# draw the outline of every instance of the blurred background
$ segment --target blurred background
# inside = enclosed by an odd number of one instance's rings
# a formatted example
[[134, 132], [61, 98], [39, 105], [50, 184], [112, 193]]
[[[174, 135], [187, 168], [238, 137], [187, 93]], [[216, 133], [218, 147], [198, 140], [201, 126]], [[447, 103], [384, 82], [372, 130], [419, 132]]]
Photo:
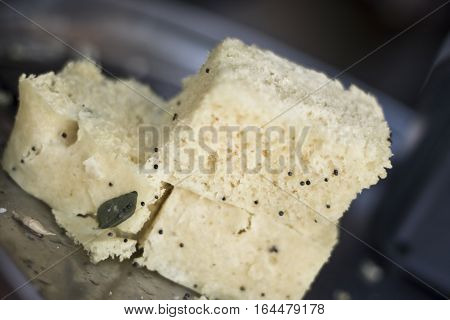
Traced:
[[[313, 299], [440, 299], [450, 295], [450, 87], [450, 4], [443, 0], [317, 0], [252, 0], [230, 1], [221, 0], [159, 1], [131, 0], [127, 1], [103, 0], [63, 1], [59, 0], [25, 1], [0, 1], [0, 150], [6, 141], [12, 125], [17, 103], [17, 78], [22, 73], [39, 73], [60, 68], [66, 61], [85, 55], [92, 57], [117, 76], [131, 76], [149, 84], [161, 95], [168, 99], [180, 89], [180, 80], [198, 69], [213, 46], [225, 37], [233, 36], [269, 49], [296, 62], [334, 76], [350, 67], [339, 79], [345, 84], [354, 83], [377, 96], [392, 130], [393, 164], [387, 179], [363, 193], [353, 204], [341, 223], [345, 229], [330, 261], [323, 269], [306, 297]], [[0, 259], [0, 293], [15, 284], [7, 280], [6, 258]], [[9, 256], [14, 255], [12, 243], [0, 243]], [[25, 292], [17, 292], [16, 298], [29, 298]], [[45, 291], [41, 290], [41, 298], [46, 298]], [[27, 277], [27, 270], [18, 269]]]

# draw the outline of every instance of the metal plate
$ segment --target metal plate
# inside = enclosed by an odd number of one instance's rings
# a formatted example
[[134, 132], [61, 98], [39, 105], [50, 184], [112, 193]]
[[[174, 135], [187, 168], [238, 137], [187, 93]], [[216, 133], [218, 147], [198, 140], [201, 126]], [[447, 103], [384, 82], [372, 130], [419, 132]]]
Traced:
[[[100, 62], [107, 70], [118, 76], [132, 76], [152, 86], [158, 94], [167, 98], [176, 93], [179, 88], [181, 79], [197, 70], [212, 47], [226, 36], [236, 36], [250, 43], [255, 43], [299, 63], [333, 75], [336, 71], [303, 53], [295, 51], [264, 35], [205, 12], [178, 4], [161, 2], [135, 1], [82, 0], [74, 2], [50, 0], [33, 3], [21, 0], [14, 2], [14, 7], [33, 20], [34, 24], [4, 6], [0, 6], [0, 90], [5, 98], [0, 100], [0, 154], [12, 126], [17, 103], [16, 90], [18, 76], [22, 73], [40, 73], [61, 68], [66, 61], [80, 58], [79, 53], [86, 54]], [[165, 299], [181, 298], [189, 291], [153, 273], [133, 267], [130, 262], [105, 261], [96, 265], [91, 264], [83, 250], [64, 235], [64, 231], [57, 226], [47, 206], [24, 192], [2, 171], [0, 175], [0, 207], [6, 208], [8, 212], [0, 215], [0, 296], [4, 296], [41, 272], [54, 265], [51, 269], [14, 293], [8, 298], [87, 299]], [[388, 121], [394, 132], [394, 152], [398, 160], [408, 153], [417, 131], [417, 117], [394, 100], [345, 75], [342, 80], [345, 84], [355, 83], [376, 94], [384, 108]], [[11, 214], [13, 210], [20, 214], [32, 217], [40, 221], [46, 228], [55, 232], [56, 236], [39, 238], [12, 219]], [[364, 219], [379, 198], [376, 190], [364, 193], [353, 207], [360, 213], [358, 219]], [[330, 298], [333, 294], [323, 282], [334, 284], [319, 275], [318, 283], [324, 289], [311, 291], [314, 297]], [[335, 280], [340, 277], [339, 265], [331, 262], [324, 270]], [[70, 48], [48, 33], [44, 29], [64, 40]]]
[[[25, 275], [26, 279], [33, 279], [43, 271], [48, 270], [26, 286], [20, 289], [14, 297], [31, 298], [45, 297], [49, 299], [167, 299], [182, 298], [188, 290], [161, 277], [155, 273], [133, 266], [130, 261], [122, 262], [108, 260], [95, 265], [90, 262], [88, 257], [81, 247], [73, 243], [65, 234], [64, 230], [58, 227], [50, 210], [44, 203], [27, 194], [8, 177], [5, 172], [0, 171], [0, 207], [5, 207], [9, 211], [0, 215], [0, 243], [4, 252], [0, 253], [1, 259], [6, 259], [5, 253], [11, 258], [13, 262]], [[40, 221], [47, 230], [54, 232], [55, 236], [39, 237], [21, 224], [12, 217], [13, 210], [22, 216], [26, 215]], [[9, 287], [15, 289], [19, 285], [26, 283], [14, 269], [1, 272], [9, 281]], [[16, 274], [11, 279], [10, 274]], [[31, 286], [37, 289], [37, 293]]]

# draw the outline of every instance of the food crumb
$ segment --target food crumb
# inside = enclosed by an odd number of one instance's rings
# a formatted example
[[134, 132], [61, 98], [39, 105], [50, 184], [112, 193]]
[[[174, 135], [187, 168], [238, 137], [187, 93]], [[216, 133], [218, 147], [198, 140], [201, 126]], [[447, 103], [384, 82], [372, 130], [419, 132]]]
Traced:
[[334, 299], [341, 300], [350, 300], [351, 298], [351, 297], [350, 293], [344, 290], [337, 290], [333, 293]]
[[383, 269], [376, 264], [372, 261], [370, 260], [366, 260], [368, 261], [365, 261], [361, 264], [360, 269], [361, 273], [366, 281], [370, 283], [377, 283], [381, 281], [384, 275]]
[[18, 221], [26, 227], [41, 237], [44, 236], [56, 235], [57, 234], [47, 231], [44, 227], [39, 221], [32, 218], [28, 216], [20, 216], [17, 212], [13, 211], [12, 210], [13, 218]]

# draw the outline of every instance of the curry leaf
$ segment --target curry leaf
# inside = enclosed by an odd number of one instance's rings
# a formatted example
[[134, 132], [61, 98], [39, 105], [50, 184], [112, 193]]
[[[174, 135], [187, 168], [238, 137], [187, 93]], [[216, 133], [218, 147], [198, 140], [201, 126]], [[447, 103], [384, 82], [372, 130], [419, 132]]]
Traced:
[[97, 217], [99, 228], [103, 229], [107, 228], [114, 227], [125, 221], [133, 215], [135, 211], [138, 194], [136, 191], [134, 191], [109, 200], [100, 205], [97, 212]]

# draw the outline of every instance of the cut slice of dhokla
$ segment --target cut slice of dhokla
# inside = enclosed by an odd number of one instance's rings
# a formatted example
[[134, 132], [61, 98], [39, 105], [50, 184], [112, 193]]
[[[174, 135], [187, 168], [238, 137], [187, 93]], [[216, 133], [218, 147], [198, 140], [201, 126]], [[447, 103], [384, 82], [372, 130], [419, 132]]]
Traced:
[[332, 221], [337, 221], [347, 209], [357, 194], [386, 176], [386, 168], [390, 168], [390, 132], [381, 109], [374, 97], [353, 86], [346, 88], [338, 81], [327, 78], [324, 74], [302, 67], [254, 46], [248, 46], [236, 39], [227, 39], [215, 48], [198, 73], [185, 81], [183, 91], [169, 103], [177, 115], [175, 120], [178, 124], [169, 140], [148, 163], [149, 172], [170, 183], [181, 181], [179, 186], [212, 200], [233, 205], [253, 213], [273, 216], [284, 215], [286, 223], [298, 229], [302, 228], [303, 220], [312, 220], [321, 215]]
[[[163, 125], [166, 118], [171, 121], [171, 116], [164, 113], [155, 104], [164, 105], [163, 101], [146, 87], [131, 80], [114, 80], [105, 78], [97, 67], [88, 61], [69, 63], [58, 75], [52, 72], [38, 76], [22, 76], [19, 81], [19, 92], [20, 104], [14, 127], [3, 157], [2, 165], [12, 178], [25, 190], [45, 202], [55, 210], [57, 220], [77, 242], [85, 244], [85, 234], [98, 234], [97, 211], [102, 204], [111, 199], [136, 192], [135, 211], [130, 218], [105, 233], [105, 238], [94, 240], [86, 247], [94, 261], [116, 256], [123, 260], [131, 255], [135, 236], [152, 214], [153, 206], [163, 194], [165, 188], [163, 183], [140, 173], [138, 147], [138, 127], [143, 124], [156, 126]], [[103, 247], [96, 251], [88, 248]]]
[[318, 233], [314, 235], [295, 230], [267, 215], [254, 215], [242, 209], [209, 200], [187, 191], [175, 187], [162, 207], [144, 243], [144, 256], [138, 259], [139, 263], [171, 280], [190, 288], [210, 298], [231, 299], [300, 299], [308, 289], [318, 272], [329, 257], [337, 239], [337, 226], [325, 220], [319, 221], [325, 227]]

